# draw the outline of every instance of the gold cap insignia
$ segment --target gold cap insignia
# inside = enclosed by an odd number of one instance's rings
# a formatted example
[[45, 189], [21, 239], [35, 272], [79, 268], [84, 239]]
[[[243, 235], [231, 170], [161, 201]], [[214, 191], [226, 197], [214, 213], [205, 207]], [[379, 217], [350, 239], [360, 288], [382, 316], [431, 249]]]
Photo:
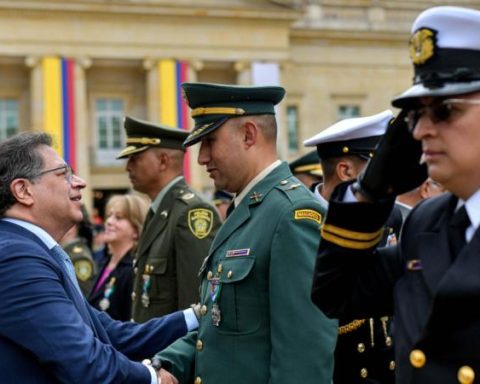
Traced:
[[200, 208], [188, 211], [188, 224], [189, 228], [193, 235], [199, 239], [203, 239], [209, 235], [212, 229], [213, 225], [213, 213], [211, 210]]
[[415, 32], [410, 39], [409, 44], [410, 57], [412, 61], [415, 65], [421, 65], [425, 63], [434, 55], [435, 51], [436, 36], [436, 32], [430, 29], [422, 28]]

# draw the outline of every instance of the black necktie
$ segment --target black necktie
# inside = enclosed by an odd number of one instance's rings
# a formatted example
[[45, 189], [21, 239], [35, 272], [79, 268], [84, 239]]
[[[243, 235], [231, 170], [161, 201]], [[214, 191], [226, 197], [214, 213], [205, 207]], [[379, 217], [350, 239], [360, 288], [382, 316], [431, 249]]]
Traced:
[[453, 260], [455, 259], [461, 251], [466, 242], [465, 237], [465, 232], [470, 224], [470, 220], [467, 213], [464, 205], [454, 213], [449, 222], [448, 229], [448, 239]]
[[153, 217], [154, 215], [153, 209], [151, 208], [149, 208], [148, 212], [145, 219], [143, 227], [144, 229], [144, 231]]

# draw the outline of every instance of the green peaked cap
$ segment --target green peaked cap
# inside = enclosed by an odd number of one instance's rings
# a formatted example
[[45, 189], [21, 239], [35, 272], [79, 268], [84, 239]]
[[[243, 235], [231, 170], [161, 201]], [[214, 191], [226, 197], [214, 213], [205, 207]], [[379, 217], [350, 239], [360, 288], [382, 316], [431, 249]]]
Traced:
[[285, 94], [285, 89], [279, 86], [242, 86], [206, 83], [182, 83], [183, 96], [191, 109], [191, 115], [195, 122], [195, 126], [193, 130], [182, 144], [187, 147], [196, 143], [202, 138], [221, 126], [230, 118], [252, 115], [275, 114], [274, 106], [282, 100]]

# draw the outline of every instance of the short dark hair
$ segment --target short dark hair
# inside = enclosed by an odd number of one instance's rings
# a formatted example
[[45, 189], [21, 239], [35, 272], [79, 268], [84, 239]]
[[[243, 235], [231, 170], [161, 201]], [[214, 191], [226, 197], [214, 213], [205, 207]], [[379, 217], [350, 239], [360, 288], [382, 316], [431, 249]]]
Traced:
[[0, 217], [3, 217], [5, 213], [16, 201], [10, 189], [12, 181], [19, 178], [23, 178], [31, 180], [35, 179], [42, 170], [44, 166], [43, 158], [39, 153], [37, 148], [43, 145], [52, 146], [52, 137], [46, 133], [40, 132], [25, 132], [16, 135], [0, 143]]

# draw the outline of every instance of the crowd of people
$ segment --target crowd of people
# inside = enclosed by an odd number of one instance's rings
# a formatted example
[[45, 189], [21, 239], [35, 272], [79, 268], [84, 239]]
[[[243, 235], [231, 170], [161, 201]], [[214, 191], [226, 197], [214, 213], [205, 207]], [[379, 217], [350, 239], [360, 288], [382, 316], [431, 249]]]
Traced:
[[[20, 133], [0, 143], [0, 363], [2, 383], [136, 383], [169, 384], [303, 383], [340, 384], [478, 383], [480, 372], [479, 316], [475, 304], [480, 295], [479, 263], [480, 185], [480, 129], [476, 127], [480, 113], [480, 10], [443, 6], [424, 10], [414, 21], [409, 53], [414, 67], [414, 85], [391, 102], [400, 112], [395, 116], [389, 109], [374, 115], [341, 120], [303, 142], [315, 150], [289, 164], [278, 159], [275, 109], [287, 92], [280, 86], [241, 86], [186, 82], [182, 86], [195, 126], [191, 132], [129, 117], [125, 118], [126, 145], [117, 158], [126, 160], [126, 169], [134, 192], [109, 197], [103, 220], [97, 214], [94, 225], [104, 227], [101, 249], [93, 249], [94, 240], [81, 199], [86, 184], [53, 149], [50, 135], [38, 132]], [[198, 163], [205, 168], [217, 189], [213, 201], [208, 201], [189, 186], [183, 176], [184, 152], [198, 144]]]

